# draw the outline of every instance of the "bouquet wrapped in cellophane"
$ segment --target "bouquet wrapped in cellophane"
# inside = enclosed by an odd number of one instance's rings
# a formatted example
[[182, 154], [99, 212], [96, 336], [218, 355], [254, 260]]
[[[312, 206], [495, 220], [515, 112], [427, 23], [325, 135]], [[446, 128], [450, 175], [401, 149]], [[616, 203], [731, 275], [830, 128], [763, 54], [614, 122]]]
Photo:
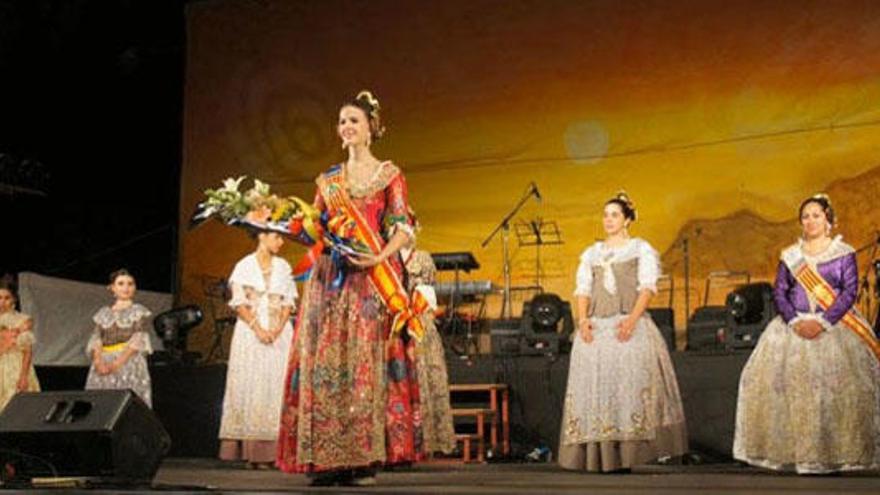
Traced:
[[313, 246], [320, 241], [325, 246], [342, 254], [367, 253], [367, 247], [349, 234], [350, 225], [345, 222], [323, 219], [321, 212], [309, 203], [294, 196], [281, 197], [272, 193], [269, 185], [255, 178], [253, 188], [243, 191], [238, 190], [246, 176], [225, 179], [221, 188], [205, 190], [205, 200], [198, 204], [196, 211], [191, 218], [190, 227], [195, 227], [210, 219], [217, 219], [228, 225], [254, 231], [266, 231], [279, 233], [306, 246]]
[[[219, 220], [228, 225], [255, 231], [277, 232], [310, 248], [292, 270], [296, 281], [305, 281], [320, 255], [328, 249], [334, 262], [343, 267], [345, 256], [355, 256], [359, 253], [377, 254], [382, 247], [378, 245], [369, 246], [364, 240], [371, 237], [363, 235], [363, 226], [359, 226], [355, 215], [337, 214], [330, 218], [327, 213], [294, 196], [281, 197], [271, 193], [269, 185], [255, 178], [253, 188], [243, 192], [239, 189], [246, 176], [225, 179], [221, 188], [205, 190], [205, 200], [198, 204], [197, 209], [191, 218], [190, 228], [197, 226], [212, 218]], [[370, 268], [370, 281], [393, 316], [392, 335], [406, 327], [414, 337], [420, 340], [425, 330], [417, 317], [427, 311], [429, 306], [423, 294], [419, 293], [408, 295], [393, 269], [386, 260]], [[340, 268], [336, 279], [329, 284], [336, 288], [341, 287], [346, 271]], [[372, 237], [373, 245], [379, 241]]]

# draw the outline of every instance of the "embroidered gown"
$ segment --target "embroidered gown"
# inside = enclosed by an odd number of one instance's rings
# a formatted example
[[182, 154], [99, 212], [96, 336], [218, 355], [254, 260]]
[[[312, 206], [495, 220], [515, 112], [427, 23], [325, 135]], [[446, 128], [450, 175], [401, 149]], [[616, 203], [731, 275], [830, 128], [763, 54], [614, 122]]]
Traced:
[[[93, 318], [95, 329], [87, 345], [87, 354], [92, 362], [85, 386], [86, 390], [99, 389], [132, 389], [148, 406], [152, 407], [151, 396], [151, 384], [146, 355], [152, 353], [152, 347], [149, 337], [149, 329], [151, 312], [142, 305], [134, 303], [130, 306], [118, 311], [108, 306], [101, 308]], [[102, 376], [95, 370], [92, 355], [95, 349], [102, 348], [102, 360], [109, 365], [129, 347], [137, 350], [119, 370]]]
[[[858, 290], [857, 262], [854, 250], [837, 236], [823, 253], [811, 257], [803, 252], [801, 242], [783, 251], [776, 278], [774, 296], [779, 315], [768, 324], [741, 375], [740, 382], [733, 453], [734, 457], [754, 465], [777, 470], [794, 470], [801, 474], [880, 468], [880, 364], [864, 342], [839, 320], [854, 306]], [[825, 311], [816, 304], [790, 271], [786, 262], [802, 258], [813, 267], [833, 288], [837, 296], [834, 303]], [[793, 329], [793, 324], [806, 319], [818, 320], [825, 331], [811, 341], [798, 336]]]
[[[22, 369], [23, 350], [32, 349], [34, 342], [33, 331], [23, 329], [30, 318], [27, 314], [13, 310], [0, 315], [0, 412], [4, 409], [9, 400], [17, 393], [17, 386]], [[28, 384], [27, 391], [39, 391], [40, 388], [32, 361], [28, 372]]]
[[[304, 286], [287, 372], [276, 465], [285, 472], [323, 472], [419, 460], [422, 453], [418, 389], [414, 363], [409, 358], [414, 355], [414, 342], [400, 337], [387, 340], [391, 319], [369, 280], [367, 272], [325, 252], [317, 260]], [[413, 236], [407, 200], [406, 183], [400, 170], [390, 162], [384, 162], [372, 180], [362, 185], [354, 185], [345, 180], [347, 192], [372, 229], [387, 241], [399, 228]], [[327, 203], [319, 187], [314, 205], [332, 219], [339, 214], [338, 209]], [[399, 277], [404, 275], [399, 254], [390, 260]], [[322, 174], [324, 178], [345, 172], [339, 164]]]
[[[284, 379], [293, 330], [289, 321], [285, 323], [282, 332], [272, 344], [261, 343], [247, 322], [237, 319], [230, 348], [220, 430], [220, 458], [227, 460], [243, 459], [252, 462], [273, 462], [275, 458], [284, 387]], [[255, 254], [250, 254], [237, 263], [229, 279], [232, 295], [229, 305], [234, 308], [243, 305], [249, 306], [263, 329], [273, 331], [280, 326], [284, 308], [293, 306], [297, 295], [290, 265], [280, 257], [272, 256], [269, 273], [263, 273]]]
[[[416, 344], [416, 359], [423, 433], [425, 452], [429, 454], [437, 452], [448, 454], [455, 450], [456, 442], [450, 400], [448, 377], [443, 344], [437, 329], [433, 311], [429, 311], [420, 317], [425, 330], [424, 339]], [[406, 260], [407, 286], [411, 294], [419, 286], [427, 286], [432, 295], [436, 276], [436, 269], [430, 254], [422, 250], [415, 250], [403, 254]], [[436, 295], [433, 302], [432, 307], [436, 307]]]
[[618, 342], [616, 325], [632, 310], [642, 289], [656, 290], [659, 267], [657, 252], [642, 239], [630, 239], [625, 245], [614, 248], [598, 242], [583, 252], [578, 270], [576, 295], [590, 298], [589, 316], [593, 327], [593, 341], [586, 344], [578, 332], [574, 337], [561, 429], [559, 464], [565, 469], [595, 471], [611, 471], [628, 468], [666, 456], [680, 456], [687, 450], [684, 416], [675, 374], [664, 340], [647, 312], [640, 317], [628, 342]]

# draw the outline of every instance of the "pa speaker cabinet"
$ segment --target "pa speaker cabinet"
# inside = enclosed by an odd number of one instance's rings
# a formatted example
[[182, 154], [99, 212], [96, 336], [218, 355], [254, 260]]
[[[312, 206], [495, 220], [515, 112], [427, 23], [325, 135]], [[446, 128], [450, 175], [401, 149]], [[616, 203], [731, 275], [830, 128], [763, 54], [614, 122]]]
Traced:
[[45, 476], [68, 476], [101, 478], [102, 480], [124, 482], [143, 482], [152, 479], [171, 444], [169, 436], [153, 412], [131, 390], [90, 390], [84, 391], [21, 393], [13, 397], [0, 416], [0, 461], [16, 465], [16, 478], [29, 478]]
[[660, 307], [662, 308], [649, 308], [647, 311], [653, 321], [658, 328], [663, 338], [667, 345], [669, 352], [675, 352], [676, 350], [674, 319], [674, 312], [672, 308]]
[[724, 339], [728, 332], [727, 308], [724, 306], [704, 306], [696, 309], [687, 324], [687, 350], [705, 350], [710, 349], [717, 350], [725, 348]]
[[522, 327], [522, 319], [516, 318], [514, 319], [504, 319], [492, 320], [489, 324], [491, 343], [491, 350], [493, 355], [516, 355], [520, 354], [520, 343], [523, 338]]

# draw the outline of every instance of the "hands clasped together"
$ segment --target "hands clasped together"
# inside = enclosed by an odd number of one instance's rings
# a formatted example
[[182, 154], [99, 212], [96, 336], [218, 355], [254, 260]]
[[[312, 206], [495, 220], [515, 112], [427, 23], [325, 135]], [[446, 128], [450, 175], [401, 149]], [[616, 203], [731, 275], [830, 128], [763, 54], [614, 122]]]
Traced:
[[[637, 319], [636, 319], [629, 316], [624, 318], [616, 325], [617, 335], [617, 340], [621, 342], [626, 342], [630, 340], [635, 329]], [[579, 320], [579, 334], [585, 343], [591, 343], [593, 340], [593, 326], [591, 320], [587, 318]]]

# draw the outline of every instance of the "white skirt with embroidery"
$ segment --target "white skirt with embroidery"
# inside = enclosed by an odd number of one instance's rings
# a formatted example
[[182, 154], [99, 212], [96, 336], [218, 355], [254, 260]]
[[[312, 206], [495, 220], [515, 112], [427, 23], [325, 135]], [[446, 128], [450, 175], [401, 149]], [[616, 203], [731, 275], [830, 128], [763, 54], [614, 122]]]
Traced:
[[231, 342], [219, 438], [223, 440], [276, 440], [279, 430], [284, 391], [284, 381], [290, 346], [293, 336], [293, 329], [290, 323], [286, 323], [283, 331], [272, 344], [264, 344], [259, 341], [253, 331], [246, 323], [238, 319]]
[[667, 429], [678, 424], [683, 432], [684, 416], [677, 382], [666, 345], [654, 322], [647, 316], [640, 318], [629, 341], [618, 342], [616, 326], [625, 316], [619, 315], [608, 318], [593, 318], [593, 342], [585, 343], [578, 333], [574, 338], [564, 408], [561, 438], [562, 445], [572, 445], [596, 442], [653, 441], [656, 437], [658, 429]]
[[802, 339], [778, 316], [767, 327], [744, 369], [740, 381], [733, 455], [737, 458], [751, 464], [777, 470], [794, 470], [800, 473], [820, 473], [861, 469], [875, 469], [880, 467], [880, 363], [856, 334], [839, 323], [813, 340]]

